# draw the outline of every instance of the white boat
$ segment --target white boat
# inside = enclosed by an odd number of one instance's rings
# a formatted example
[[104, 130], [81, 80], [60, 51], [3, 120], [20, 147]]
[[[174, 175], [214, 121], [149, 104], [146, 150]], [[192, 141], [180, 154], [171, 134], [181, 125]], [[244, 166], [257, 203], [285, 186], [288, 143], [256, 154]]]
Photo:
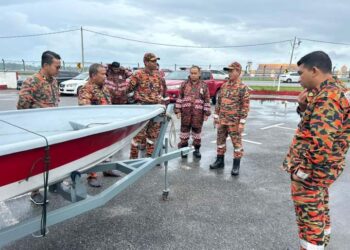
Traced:
[[21, 110], [0, 112], [0, 201], [2, 201], [39, 188], [43, 186], [43, 174], [48, 167], [49, 171], [48, 184], [56, 183], [68, 177], [71, 172], [89, 168], [101, 162], [127, 145], [131, 140], [147, 123], [151, 119], [165, 112], [165, 107], [161, 105], [108, 105], [104, 106], [82, 106]]

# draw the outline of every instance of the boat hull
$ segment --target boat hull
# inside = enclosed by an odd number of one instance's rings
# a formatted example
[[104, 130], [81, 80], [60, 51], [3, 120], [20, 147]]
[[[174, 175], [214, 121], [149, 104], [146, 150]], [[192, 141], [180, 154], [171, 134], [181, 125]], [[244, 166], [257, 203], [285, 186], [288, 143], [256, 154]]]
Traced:
[[[49, 185], [58, 182], [70, 176], [71, 172], [90, 168], [101, 162], [129, 144], [131, 140], [149, 121], [163, 112], [165, 108], [161, 105], [145, 106], [121, 106], [117, 107], [113, 106], [107, 107], [80, 107], [32, 110], [0, 113], [0, 136], [6, 144], [0, 146], [0, 201], [43, 187], [43, 175], [45, 171], [45, 159], [48, 154], [49, 178]], [[50, 116], [49, 121], [37, 121], [41, 116]]]
[[[141, 130], [146, 123], [140, 123], [131, 126], [110, 131], [90, 136], [56, 144], [50, 145], [49, 150], [50, 161], [49, 162], [49, 184], [55, 183], [68, 177], [71, 172], [91, 167], [101, 162], [121, 149], [129, 144], [131, 139]], [[7, 170], [2, 172], [3, 176], [0, 181], [0, 201], [8, 199], [39, 188], [43, 186], [43, 173], [45, 170], [44, 157], [45, 159], [45, 147], [2, 156], [0, 155], [1, 169]]]

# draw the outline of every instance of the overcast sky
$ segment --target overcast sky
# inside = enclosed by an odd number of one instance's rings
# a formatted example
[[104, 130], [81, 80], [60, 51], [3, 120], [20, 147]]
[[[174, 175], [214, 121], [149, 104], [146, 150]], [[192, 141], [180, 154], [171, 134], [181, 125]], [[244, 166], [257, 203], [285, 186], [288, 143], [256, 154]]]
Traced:
[[[0, 0], [0, 36], [35, 34], [83, 28], [112, 35], [150, 42], [204, 47], [255, 44], [287, 40], [293, 40], [295, 36], [301, 39], [301, 45], [295, 49], [294, 63], [303, 55], [314, 50], [323, 50], [330, 55], [335, 66], [350, 65], [350, 45], [337, 45], [306, 41], [301, 38], [350, 44], [349, 20], [350, 2], [345, 0], [320, 0], [316, 1], [300, 0], [289, 1], [257, 0], [237, 1], [233, 0], [199, 1], [179, 0], [175, 1], [157, 0], [104, 1], [42, 0]], [[105, 62], [118, 61], [126, 65], [141, 63], [144, 52], [155, 52], [160, 58], [161, 67], [169, 67], [174, 64], [183, 65], [198, 64], [219, 67], [235, 60], [240, 61], [244, 67], [251, 60], [255, 68], [260, 63], [289, 63], [292, 47], [290, 42], [261, 46], [241, 48], [211, 49], [167, 47], [139, 43], [107, 37], [84, 31], [85, 60], [91, 62]], [[56, 35], [10, 39], [0, 39], [0, 58], [7, 60], [40, 60], [41, 53], [45, 50], [51, 50], [60, 54], [63, 60], [74, 62], [81, 61], [81, 51], [80, 30]]]

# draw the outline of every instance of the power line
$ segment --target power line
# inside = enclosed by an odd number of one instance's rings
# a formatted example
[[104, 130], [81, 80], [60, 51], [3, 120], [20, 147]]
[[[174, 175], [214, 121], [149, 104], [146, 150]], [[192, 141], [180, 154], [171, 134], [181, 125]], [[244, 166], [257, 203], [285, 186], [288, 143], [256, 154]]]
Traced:
[[270, 42], [253, 44], [237, 45], [217, 46], [204, 46], [184, 45], [171, 44], [159, 43], [151, 42], [140, 40], [123, 37], [119, 36], [111, 35], [104, 33], [86, 29], [82, 29], [85, 31], [100, 35], [118, 39], [147, 44], [164, 46], [171, 47], [190, 48], [210, 48], [214, 49], [225, 48], [229, 48], [248, 47], [259, 46], [275, 44], [289, 42], [292, 40], [286, 40]]
[[44, 33], [34, 34], [21, 35], [7, 36], [0, 36], [0, 39], [7, 39], [20, 38], [31, 37], [44, 36], [58, 34], [62, 33], [66, 33], [81, 30], [79, 29], [70, 29], [72, 30], [68, 30], [53, 32]]
[[345, 43], [335, 42], [325, 41], [310, 39], [303, 38], [299, 38], [299, 40], [308, 41], [322, 43], [324, 43], [338, 45], [343, 45], [350, 46], [350, 44], [349, 43]]

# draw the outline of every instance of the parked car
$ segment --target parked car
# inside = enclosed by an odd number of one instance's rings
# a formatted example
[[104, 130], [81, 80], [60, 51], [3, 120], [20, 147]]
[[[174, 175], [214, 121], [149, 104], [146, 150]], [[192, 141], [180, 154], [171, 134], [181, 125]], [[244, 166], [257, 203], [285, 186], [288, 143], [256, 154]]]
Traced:
[[[179, 93], [179, 88], [182, 82], [188, 79], [189, 74], [189, 70], [187, 68], [186, 70], [174, 71], [170, 73], [165, 77], [167, 88], [167, 93], [169, 97], [171, 102], [175, 102], [178, 97]], [[214, 78], [214, 74], [209, 70], [201, 70], [201, 80], [203, 80], [208, 86], [209, 91], [212, 102], [215, 106], [216, 103], [218, 91], [219, 91], [223, 83], [224, 83], [228, 80], [222, 79], [216, 79]]]
[[[64, 81], [70, 80], [71, 79], [79, 75], [80, 74], [79, 72], [69, 71], [59, 71], [59, 73], [56, 78], [58, 83], [59, 84]], [[20, 75], [18, 73], [17, 80], [17, 90], [20, 90], [24, 80], [27, 80], [25, 79], [30, 76], [26, 75], [28, 76]]]
[[288, 73], [282, 74], [279, 76], [279, 80], [282, 82], [292, 83], [293, 82], [300, 82], [300, 77], [298, 73], [296, 72], [290, 72]]
[[223, 80], [228, 79], [229, 76], [228, 73], [225, 72], [220, 70], [211, 70], [209, 71], [213, 74], [213, 78], [216, 80]]
[[72, 79], [70, 80], [65, 81], [61, 83], [60, 84], [60, 93], [63, 94], [69, 94], [78, 95], [79, 91], [84, 84], [89, 80], [89, 73], [87, 72], [83, 72]]
[[80, 74], [80, 72], [70, 71], [66, 71], [60, 70], [56, 78], [58, 82], [58, 83], [62, 83], [61, 82], [69, 80], [75, 77]]

